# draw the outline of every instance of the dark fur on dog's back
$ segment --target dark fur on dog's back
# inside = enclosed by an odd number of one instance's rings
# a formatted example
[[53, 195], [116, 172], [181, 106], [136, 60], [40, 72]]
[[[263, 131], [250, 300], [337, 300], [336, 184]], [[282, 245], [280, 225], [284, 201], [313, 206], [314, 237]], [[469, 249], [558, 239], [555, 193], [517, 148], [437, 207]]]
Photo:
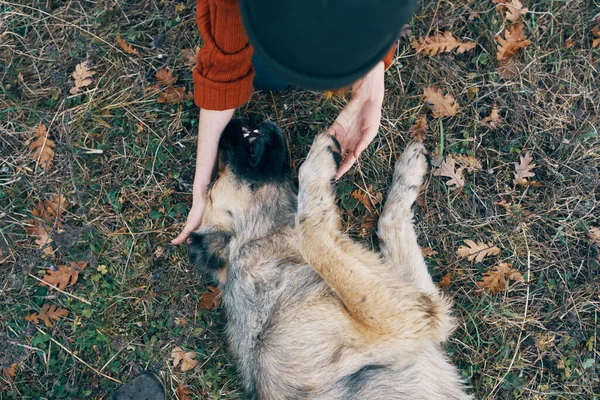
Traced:
[[392, 188], [379, 223], [382, 253], [375, 255], [340, 233], [332, 183], [339, 161], [339, 147], [329, 135], [318, 136], [300, 172], [299, 195], [295, 194], [286, 161], [285, 142], [281, 133], [273, 124], [261, 124], [258, 138], [250, 145], [242, 135], [248, 128], [245, 121], [233, 121], [220, 143], [219, 176], [210, 191], [202, 226], [192, 237], [191, 258], [194, 264], [219, 280], [227, 319], [227, 332], [231, 351], [235, 355], [249, 399], [465, 399], [458, 376], [439, 348], [439, 343], [446, 339], [453, 327], [448, 303], [434, 286], [428, 273], [412, 226], [410, 210], [427, 167], [419, 144], [409, 147], [398, 163]]

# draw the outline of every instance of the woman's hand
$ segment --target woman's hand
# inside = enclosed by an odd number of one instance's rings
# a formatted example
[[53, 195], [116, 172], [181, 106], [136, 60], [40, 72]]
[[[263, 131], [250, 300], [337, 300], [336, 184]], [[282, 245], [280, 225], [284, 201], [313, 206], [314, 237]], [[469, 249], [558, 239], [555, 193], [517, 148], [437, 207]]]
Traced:
[[348, 171], [360, 155], [376, 136], [381, 122], [381, 111], [384, 94], [384, 65], [383, 61], [378, 64], [366, 75], [352, 85], [352, 97], [333, 124], [327, 131], [339, 141], [344, 159], [338, 171], [336, 178], [340, 177]]
[[213, 170], [216, 160], [218, 150], [218, 146], [221, 135], [227, 125], [231, 120], [235, 110], [231, 109], [223, 111], [202, 110], [200, 112], [196, 166], [193, 188], [193, 200], [192, 207], [188, 215], [186, 223], [182, 231], [176, 238], [171, 241], [172, 244], [182, 244], [190, 235], [190, 234], [200, 227], [206, 203], [206, 195], [207, 187], [210, 183]]

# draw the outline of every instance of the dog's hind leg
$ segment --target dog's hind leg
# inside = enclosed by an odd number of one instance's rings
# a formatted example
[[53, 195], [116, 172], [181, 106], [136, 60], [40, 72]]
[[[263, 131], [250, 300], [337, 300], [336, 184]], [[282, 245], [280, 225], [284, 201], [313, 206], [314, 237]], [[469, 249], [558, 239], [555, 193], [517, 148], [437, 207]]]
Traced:
[[428, 293], [436, 293], [437, 290], [428, 272], [420, 247], [417, 242], [417, 237], [412, 221], [413, 213], [411, 208], [417, 197], [427, 169], [427, 162], [423, 153], [424, 149], [423, 145], [417, 142], [411, 142], [397, 161], [393, 177], [393, 181], [378, 224], [378, 233], [380, 240], [381, 253], [389, 262], [398, 268], [402, 279], [415, 285], [422, 291]]
[[367, 327], [366, 332], [398, 338], [420, 340], [428, 338], [436, 340], [444, 340], [448, 323], [447, 304], [419, 290], [411, 283], [405, 282], [386, 265], [382, 261], [379, 255], [364, 248], [343, 235], [340, 229], [333, 187], [332, 183], [340, 160], [340, 149], [335, 139], [328, 135], [322, 134], [316, 137], [307, 158], [299, 173], [299, 191], [296, 221], [302, 255], [305, 259], [323, 278], [339, 297], [352, 317], [363, 326]]

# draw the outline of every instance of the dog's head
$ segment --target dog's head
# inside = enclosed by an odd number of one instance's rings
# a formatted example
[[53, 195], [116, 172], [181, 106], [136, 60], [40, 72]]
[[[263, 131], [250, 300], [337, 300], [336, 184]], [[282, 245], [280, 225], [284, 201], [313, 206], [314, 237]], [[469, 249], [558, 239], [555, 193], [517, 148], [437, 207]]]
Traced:
[[248, 121], [243, 119], [235, 119], [230, 122], [223, 132], [220, 142], [215, 178], [209, 187], [201, 228], [191, 235], [190, 256], [192, 264], [222, 280], [229, 258], [228, 249], [232, 239], [242, 243], [259, 238], [284, 225], [293, 224], [295, 208], [295, 195], [291, 178], [291, 170], [287, 161], [286, 142], [282, 133], [274, 123], [264, 122], [257, 128], [251, 127]]

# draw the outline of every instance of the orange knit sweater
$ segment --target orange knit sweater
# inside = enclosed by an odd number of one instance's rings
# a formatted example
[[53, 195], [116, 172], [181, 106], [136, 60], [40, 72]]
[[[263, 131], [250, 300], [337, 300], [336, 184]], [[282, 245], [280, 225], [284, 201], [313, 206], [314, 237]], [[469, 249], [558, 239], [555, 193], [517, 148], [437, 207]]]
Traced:
[[[236, 108], [248, 101], [251, 95], [254, 72], [251, 62], [253, 51], [243, 27], [242, 20], [238, 5], [238, 0], [197, 0], [197, 24], [204, 42], [199, 52], [196, 66], [193, 71], [194, 89], [194, 101], [200, 108], [212, 110], [223, 110]], [[395, 49], [395, 44], [383, 60], [387, 69], [392, 61]]]

